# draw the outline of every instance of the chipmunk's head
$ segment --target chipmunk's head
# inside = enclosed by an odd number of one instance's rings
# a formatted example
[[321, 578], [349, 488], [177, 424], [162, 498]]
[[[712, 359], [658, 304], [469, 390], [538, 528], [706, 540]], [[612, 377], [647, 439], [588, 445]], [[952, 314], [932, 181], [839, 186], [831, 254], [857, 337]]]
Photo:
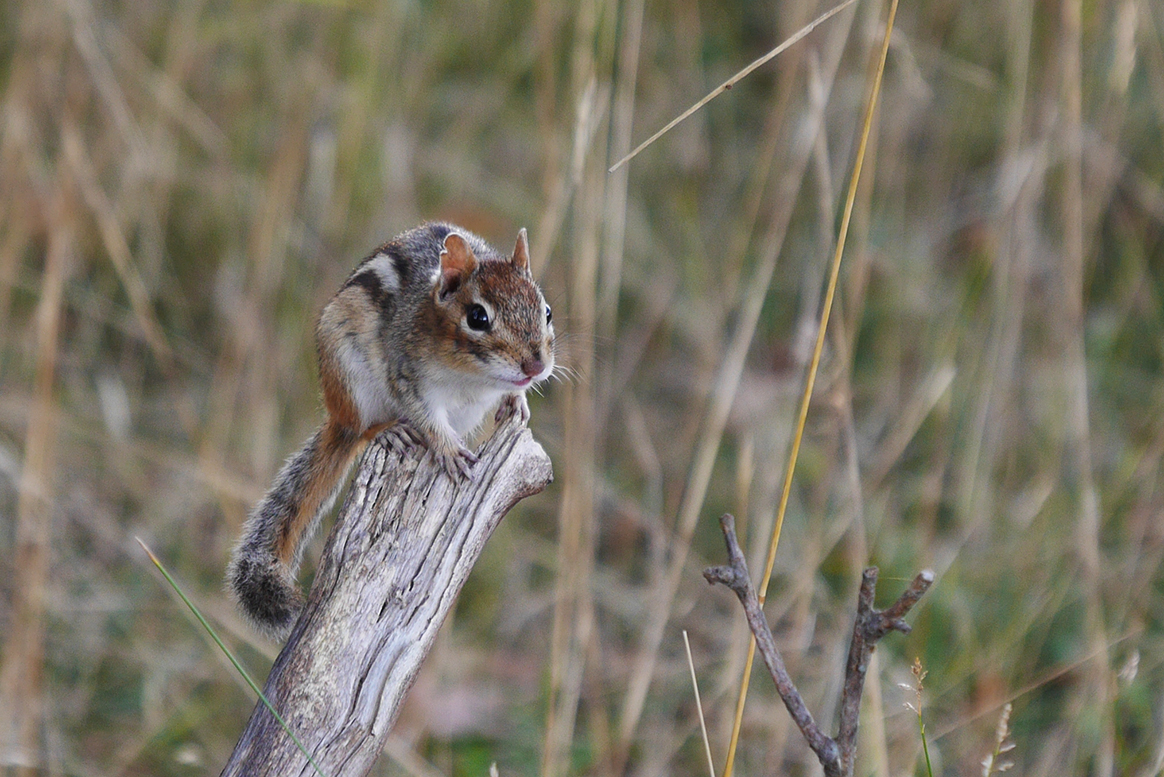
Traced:
[[474, 235], [454, 230], [444, 238], [438, 278], [433, 291], [436, 307], [444, 312], [446, 361], [457, 370], [472, 374], [502, 391], [521, 391], [549, 377], [554, 369], [554, 333], [552, 313], [531, 273], [526, 230], [521, 229], [511, 256], [505, 256]]

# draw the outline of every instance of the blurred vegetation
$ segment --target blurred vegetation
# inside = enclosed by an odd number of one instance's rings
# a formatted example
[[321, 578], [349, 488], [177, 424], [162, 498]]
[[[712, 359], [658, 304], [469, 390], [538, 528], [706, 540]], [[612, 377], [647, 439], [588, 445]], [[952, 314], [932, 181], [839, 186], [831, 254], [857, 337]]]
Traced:
[[[555, 460], [556, 485], [511, 513], [488, 547], [412, 694], [379, 773], [481, 775], [494, 760], [503, 774], [701, 774], [705, 766], [679, 629], [689, 630], [717, 769], [722, 765], [748, 636], [735, 600], [697, 574], [724, 556], [714, 517], [735, 511], [760, 569], [772, 520], [883, 7], [865, 0], [819, 29], [611, 175], [606, 168], [663, 123], [828, 7], [776, 2], [294, 2], [11, 0], [0, 5], [0, 761], [16, 773], [122, 775], [214, 773], [225, 760], [254, 702], [153, 573], [132, 537], [145, 537], [260, 677], [274, 654], [233, 615], [220, 580], [237, 527], [278, 466], [319, 421], [311, 330], [319, 308], [369, 248], [426, 218], [450, 218], [506, 247], [525, 225], [575, 379], [534, 398], [532, 426]], [[767, 611], [813, 713], [832, 721], [860, 568], [878, 563], [886, 602], [923, 566], [939, 578], [912, 616], [914, 634], [884, 640], [862, 723], [861, 774], [917, 773], [921, 746], [906, 684], [916, 656], [928, 672], [923, 708], [935, 774], [980, 775], [1003, 704], [1013, 700], [1010, 755], [1023, 775], [1157, 774], [1164, 762], [1164, 381], [1164, 8], [1152, 0], [903, 2]], [[810, 774], [812, 760], [764, 676], [755, 677], [746, 712], [736, 774]], [[748, 354], [737, 375], [728, 355], [734, 341]], [[705, 449], [712, 463], [704, 492], [697, 460]], [[752, 332], [748, 298], [764, 302]]]

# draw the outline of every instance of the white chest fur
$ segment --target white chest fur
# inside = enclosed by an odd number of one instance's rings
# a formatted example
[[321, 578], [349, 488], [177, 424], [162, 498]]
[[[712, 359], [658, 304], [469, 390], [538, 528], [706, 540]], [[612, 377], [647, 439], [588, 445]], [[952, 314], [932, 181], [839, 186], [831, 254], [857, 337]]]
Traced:
[[513, 392], [475, 380], [467, 380], [445, 372], [438, 380], [428, 381], [422, 390], [422, 398], [434, 420], [442, 420], [463, 440], [479, 428], [487, 413], [498, 405], [503, 396]]

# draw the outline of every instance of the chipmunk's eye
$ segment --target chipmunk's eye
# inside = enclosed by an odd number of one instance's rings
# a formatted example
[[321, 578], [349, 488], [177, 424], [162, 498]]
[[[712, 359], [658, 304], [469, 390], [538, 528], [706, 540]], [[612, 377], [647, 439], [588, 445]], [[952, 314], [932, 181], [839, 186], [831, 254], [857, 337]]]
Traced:
[[546, 305], [545, 311], [546, 317], [546, 323], [548, 324], [552, 322], [552, 310], [550, 306]]
[[479, 304], [473, 304], [468, 310], [466, 317], [469, 327], [474, 330], [479, 331], [487, 331], [491, 325], [489, 315], [485, 308]]

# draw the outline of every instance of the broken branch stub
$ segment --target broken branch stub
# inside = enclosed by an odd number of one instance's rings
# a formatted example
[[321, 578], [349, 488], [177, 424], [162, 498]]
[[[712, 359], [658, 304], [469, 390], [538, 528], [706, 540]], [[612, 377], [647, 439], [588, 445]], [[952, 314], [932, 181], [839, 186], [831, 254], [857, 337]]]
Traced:
[[[504, 421], [479, 452], [469, 480], [450, 479], [425, 452], [387, 448], [378, 439], [364, 455], [325, 548], [306, 607], [272, 668], [263, 692], [326, 775], [363, 775], [370, 771], [395, 720], [404, 697], [484, 545], [505, 514], [522, 498], [541, 492], [553, 479], [548, 455], [515, 416]], [[316, 770], [261, 702], [256, 707], [222, 775], [272, 776], [313, 775]]]

